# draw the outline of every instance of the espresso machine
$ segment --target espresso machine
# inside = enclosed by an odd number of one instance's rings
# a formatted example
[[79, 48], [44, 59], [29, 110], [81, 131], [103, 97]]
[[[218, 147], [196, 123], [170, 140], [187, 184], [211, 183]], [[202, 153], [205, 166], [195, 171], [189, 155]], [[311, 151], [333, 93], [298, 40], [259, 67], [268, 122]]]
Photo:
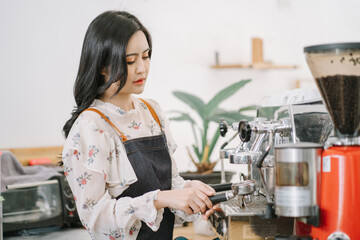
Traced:
[[[316, 175], [318, 167], [317, 161], [321, 158], [321, 148], [332, 130], [331, 119], [321, 99], [313, 100], [278, 106], [258, 106], [256, 117], [251, 121], [240, 121], [230, 125], [223, 121], [220, 122], [220, 132], [223, 137], [230, 129], [236, 133], [221, 147], [220, 154], [221, 160], [228, 159], [230, 163], [245, 166], [247, 170], [241, 176], [239, 182], [215, 185], [212, 186], [219, 193], [209, 198], [214, 202], [221, 202], [221, 210], [211, 216], [210, 220], [222, 239], [238, 239], [233, 237], [241, 234], [243, 240], [264, 239], [282, 239], [286, 236], [293, 236], [295, 232], [295, 220], [301, 218], [304, 222], [316, 224], [318, 213], [318, 202], [316, 197], [317, 183]], [[301, 157], [293, 158], [298, 150], [292, 150], [293, 145], [307, 147], [307, 160]], [[234, 148], [226, 148], [228, 142], [232, 141], [235, 135], [240, 138], [240, 144]], [[306, 152], [300, 149], [300, 156]], [[241, 222], [241, 230], [237, 225]]]
[[360, 127], [360, 43], [340, 43], [338, 44], [329, 44], [305, 47], [304, 49], [306, 60], [331, 117], [334, 127], [335, 138], [329, 140], [322, 153], [321, 171], [319, 175], [320, 182], [318, 195], [319, 199], [320, 218], [319, 226], [311, 226], [311, 235], [313, 239], [326, 240], [351, 240], [360, 239], [360, 173], [360, 143], [359, 139]]
[[[240, 144], [234, 148], [226, 148], [227, 142], [221, 147], [220, 156], [222, 160], [227, 159], [234, 164], [245, 164], [248, 170], [246, 175], [236, 183], [221, 184], [214, 186], [215, 190], [221, 192], [212, 197], [213, 202], [221, 202], [221, 210], [209, 218], [217, 232], [225, 239], [235, 239], [318, 240], [351, 240], [360, 239], [360, 189], [359, 185], [360, 181], [360, 120], [360, 43], [342, 43], [312, 46], [304, 48], [306, 59], [322, 97], [319, 101], [312, 101], [281, 106], [259, 107], [257, 111], [257, 117], [250, 122], [242, 121], [228, 125], [224, 121], [220, 123], [220, 133], [224, 136], [231, 127], [240, 138]], [[231, 234], [231, 223], [235, 217], [247, 217], [252, 235], [243, 235], [246, 231]]]

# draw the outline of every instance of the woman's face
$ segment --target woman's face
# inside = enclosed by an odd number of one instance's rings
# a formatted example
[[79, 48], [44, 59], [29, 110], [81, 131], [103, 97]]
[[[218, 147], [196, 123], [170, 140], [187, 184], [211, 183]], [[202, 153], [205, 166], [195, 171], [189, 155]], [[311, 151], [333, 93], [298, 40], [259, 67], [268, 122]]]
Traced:
[[131, 37], [128, 43], [126, 51], [126, 58], [128, 75], [127, 76], [127, 80], [125, 85], [120, 91], [121, 94], [140, 94], [143, 92], [148, 74], [150, 66], [149, 47], [145, 34], [139, 30]]

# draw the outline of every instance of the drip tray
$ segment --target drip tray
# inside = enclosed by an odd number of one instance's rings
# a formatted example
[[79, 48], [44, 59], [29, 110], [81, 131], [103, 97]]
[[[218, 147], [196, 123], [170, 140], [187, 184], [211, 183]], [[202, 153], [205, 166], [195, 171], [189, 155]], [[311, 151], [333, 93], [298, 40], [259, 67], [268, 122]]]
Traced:
[[252, 196], [252, 202], [246, 204], [246, 209], [242, 209], [238, 206], [240, 206], [239, 202], [238, 197], [237, 197], [226, 202], [222, 202], [220, 205], [221, 208], [224, 212], [226, 216], [255, 216], [262, 215], [267, 203], [266, 199], [264, 196], [260, 195], [261, 196]]

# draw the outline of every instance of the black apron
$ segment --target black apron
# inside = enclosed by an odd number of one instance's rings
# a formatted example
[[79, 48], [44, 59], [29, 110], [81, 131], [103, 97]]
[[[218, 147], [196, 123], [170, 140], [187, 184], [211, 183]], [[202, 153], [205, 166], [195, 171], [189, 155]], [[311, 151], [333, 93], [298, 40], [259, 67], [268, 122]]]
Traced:
[[[133, 168], [138, 179], [138, 181], [132, 184], [120, 195], [116, 199], [123, 197], [130, 197], [134, 198], [142, 195], [148, 192], [153, 191], [158, 189], [163, 190], [171, 190], [172, 166], [171, 159], [166, 142], [166, 138], [164, 132], [160, 135], [127, 140], [125, 136], [115, 127], [113, 123], [98, 110], [93, 108], [90, 108], [85, 111], [93, 111], [99, 114], [113, 127], [119, 132], [123, 139], [123, 143], [127, 152], [127, 156]], [[143, 221], [137, 239], [139, 240], [151, 239], [158, 240], [173, 240], [174, 215], [168, 208], [164, 208], [163, 220], [162, 220], [159, 228], [156, 232], [152, 231]], [[139, 99], [145, 103], [154, 118], [158, 123], [161, 129], [160, 122], [155, 112], [149, 104], [145, 100]]]

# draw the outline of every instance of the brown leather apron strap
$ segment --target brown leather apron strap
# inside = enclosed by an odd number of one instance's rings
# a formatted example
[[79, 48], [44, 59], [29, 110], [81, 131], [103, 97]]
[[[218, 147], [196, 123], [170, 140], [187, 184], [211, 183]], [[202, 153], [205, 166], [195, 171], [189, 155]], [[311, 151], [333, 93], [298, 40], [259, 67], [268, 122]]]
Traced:
[[127, 137], [110, 121], [102, 112], [94, 108], [89, 108], [85, 110], [82, 112], [88, 111], [92, 111], [97, 113], [98, 114], [105, 120], [115, 129], [118, 131], [121, 136], [123, 142], [127, 141]]
[[[89, 108], [85, 110], [82, 112], [88, 111], [92, 111], [97, 113], [98, 114], [111, 125], [114, 129], [118, 131], [121, 136], [123, 142], [127, 141], [127, 137], [109, 120], [102, 112], [94, 108]], [[153, 117], [158, 124], [162, 132], [162, 127], [160, 123], [160, 121], [156, 113], [149, 103], [144, 100], [140, 98], [139, 99], [146, 105], [150, 112]]]
[[141, 100], [148, 108], [151, 114], [155, 120], [158, 124], [162, 132], [162, 126], [158, 117], [156, 113], [149, 103], [147, 102], [143, 99], [139, 98], [139, 100]]

